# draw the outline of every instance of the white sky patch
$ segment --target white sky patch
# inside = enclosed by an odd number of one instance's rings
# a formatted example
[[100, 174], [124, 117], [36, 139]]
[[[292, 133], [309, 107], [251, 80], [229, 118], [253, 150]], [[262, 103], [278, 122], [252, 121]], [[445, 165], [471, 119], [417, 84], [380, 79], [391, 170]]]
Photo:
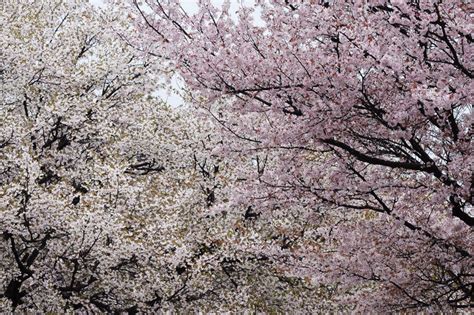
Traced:
[[[178, 75], [174, 75], [171, 81], [171, 88], [161, 88], [156, 90], [152, 95], [159, 98], [168, 104], [172, 107], [176, 108], [185, 105], [185, 101], [181, 95], [184, 90], [184, 83], [182, 79]], [[164, 80], [160, 80], [159, 84], [164, 83]]]
[[105, 6], [105, 4], [104, 0], [90, 0], [90, 3], [97, 7], [101, 7]]

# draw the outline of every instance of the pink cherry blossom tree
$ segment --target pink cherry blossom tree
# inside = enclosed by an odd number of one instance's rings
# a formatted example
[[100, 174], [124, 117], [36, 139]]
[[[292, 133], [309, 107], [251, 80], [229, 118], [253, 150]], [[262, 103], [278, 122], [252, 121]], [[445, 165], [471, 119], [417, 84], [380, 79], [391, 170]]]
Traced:
[[209, 114], [224, 132], [221, 148], [214, 153], [240, 163], [247, 158], [252, 167], [242, 167], [231, 193], [231, 211], [244, 211], [249, 216], [264, 218], [282, 212], [289, 218], [304, 217], [318, 228], [312, 233], [294, 225], [299, 232], [287, 233], [279, 246], [260, 244], [257, 249], [280, 261], [281, 272], [339, 289], [341, 302], [368, 310], [453, 310], [473, 307], [474, 277], [474, 261], [472, 257], [474, 214], [472, 203], [473, 188], [472, 117], [474, 54], [472, 31], [472, 5], [467, 1], [307, 1], [256, 1], [255, 5], [231, 13], [228, 0], [220, 9], [208, 1], [201, 1], [197, 14], [187, 13], [177, 0], [132, 2], [141, 36], [146, 33], [151, 41], [157, 44], [154, 53], [165, 58], [184, 79], [195, 103]]

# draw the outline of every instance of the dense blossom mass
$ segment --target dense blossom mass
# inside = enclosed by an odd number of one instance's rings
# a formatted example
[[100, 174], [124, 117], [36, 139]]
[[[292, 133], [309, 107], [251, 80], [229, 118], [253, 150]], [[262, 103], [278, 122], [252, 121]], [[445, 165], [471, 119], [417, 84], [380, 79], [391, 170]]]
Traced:
[[[0, 57], [1, 102], [0, 108], [0, 312], [67, 313], [151, 313], [159, 311], [271, 311], [299, 309], [333, 308], [327, 299], [330, 292], [296, 278], [284, 275], [265, 253], [257, 253], [248, 245], [266, 242], [275, 232], [266, 219], [255, 222], [254, 212], [212, 214], [209, 209], [217, 203], [225, 203], [232, 183], [238, 181], [229, 162], [212, 155], [211, 151], [221, 139], [205, 116], [198, 119], [189, 108], [170, 108], [155, 98], [158, 79], [169, 71], [163, 61], [132, 46], [134, 30], [132, 18], [118, 6], [95, 9], [86, 1], [52, 1], [8, 1], [1, 10]], [[296, 227], [303, 222], [302, 218], [291, 221]]]
[[181, 8], [179, 1], [147, 1], [132, 3], [140, 17], [140, 26], [161, 48], [160, 53], [169, 58], [188, 85], [197, 104], [208, 111], [222, 127], [226, 135], [221, 147], [215, 152], [227, 157], [244, 155], [254, 156], [254, 171], [240, 170], [246, 181], [233, 192], [233, 207], [251, 207], [262, 216], [282, 211], [289, 217], [301, 215], [293, 212], [295, 208], [320, 220], [318, 233], [307, 235], [303, 227], [299, 235], [288, 236], [288, 260], [281, 263], [286, 273], [338, 287], [342, 303], [370, 310], [452, 310], [472, 307], [474, 290], [473, 239], [474, 212], [472, 206], [473, 181], [472, 114], [474, 59], [472, 17], [473, 7], [471, 1], [258, 1], [253, 7], [243, 7], [237, 12], [230, 12], [229, 1], [221, 8], [203, 0], [196, 14], [191, 15]]
[[[195, 13], [186, 10], [178, 0], [111, 0], [98, 9], [85, 0], [8, 1], [0, 5], [0, 240], [0, 312], [84, 313], [229, 312], [278, 313], [428, 311], [471, 311], [474, 306], [474, 238], [472, 126], [474, 59], [472, 16], [474, 8], [469, 1], [257, 1], [234, 12], [228, 0], [220, 7], [201, 0]], [[157, 90], [174, 76], [183, 78], [185, 107], [170, 107], [157, 98]]]

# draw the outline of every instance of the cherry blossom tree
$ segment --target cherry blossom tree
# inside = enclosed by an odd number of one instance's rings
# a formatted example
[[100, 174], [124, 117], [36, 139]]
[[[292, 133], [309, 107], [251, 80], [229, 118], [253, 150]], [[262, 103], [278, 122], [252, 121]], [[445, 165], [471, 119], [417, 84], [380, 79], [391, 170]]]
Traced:
[[[240, 167], [239, 179], [232, 188], [230, 203], [216, 208], [243, 212], [258, 219], [282, 213], [288, 221], [283, 243], [260, 244], [253, 250], [263, 252], [279, 261], [282, 273], [337, 289], [342, 303], [368, 310], [406, 310], [449, 311], [473, 307], [474, 278], [473, 239], [474, 212], [472, 205], [473, 181], [472, 127], [473, 65], [472, 6], [469, 1], [307, 1], [257, 1], [254, 6], [244, 6], [237, 12], [231, 12], [228, 1], [220, 8], [201, 0], [198, 13], [187, 13], [177, 0], [165, 1], [132, 1], [131, 6], [138, 18], [138, 29], [159, 46], [154, 51], [173, 65], [185, 81], [195, 103], [212, 117], [224, 134], [221, 146], [214, 153], [252, 167]], [[290, 218], [305, 218], [313, 227], [311, 234]]]
[[[283, 232], [275, 234], [274, 227], [249, 208], [244, 212], [212, 210], [217, 205], [230, 207], [229, 196], [238, 177], [233, 160], [224, 160], [211, 152], [222, 139], [206, 119], [196, 119], [194, 113], [185, 108], [171, 108], [154, 97], [159, 79], [170, 70], [159, 56], [149, 53], [151, 47], [135, 48], [133, 23], [118, 2], [99, 10], [82, 0], [70, 1], [51, 0], [47, 1], [8, 1], [1, 4], [0, 64], [0, 312], [83, 312], [128, 313], [166, 311], [280, 311], [324, 309], [331, 309], [330, 292], [294, 276], [283, 274], [271, 255], [254, 249], [259, 244], [283, 242], [284, 223], [279, 223]], [[289, 231], [304, 224], [303, 216]]]
[[[1, 66], [2, 72], [1, 135], [1, 223], [2, 235], [0, 263], [1, 310], [32, 311], [90, 310], [117, 311], [135, 307], [136, 301], [142, 301], [153, 292], [138, 275], [147, 264], [146, 246], [135, 240], [133, 230], [138, 223], [128, 208], [141, 201], [140, 190], [150, 185], [151, 178], [135, 179], [139, 174], [157, 174], [166, 167], [166, 151], [161, 147], [148, 150], [142, 140], [148, 137], [164, 138], [163, 129], [153, 132], [156, 124], [168, 118], [165, 109], [152, 109], [158, 104], [145, 99], [150, 90], [142, 80], [151, 73], [149, 60], [137, 60], [126, 45], [117, 40], [116, 34], [122, 31], [120, 16], [98, 14], [84, 1], [48, 1], [32, 3], [11, 1], [2, 5], [2, 47]], [[168, 143], [162, 142], [163, 146], [171, 146], [178, 136], [173, 134]], [[130, 290], [138, 285], [144, 290]]]

